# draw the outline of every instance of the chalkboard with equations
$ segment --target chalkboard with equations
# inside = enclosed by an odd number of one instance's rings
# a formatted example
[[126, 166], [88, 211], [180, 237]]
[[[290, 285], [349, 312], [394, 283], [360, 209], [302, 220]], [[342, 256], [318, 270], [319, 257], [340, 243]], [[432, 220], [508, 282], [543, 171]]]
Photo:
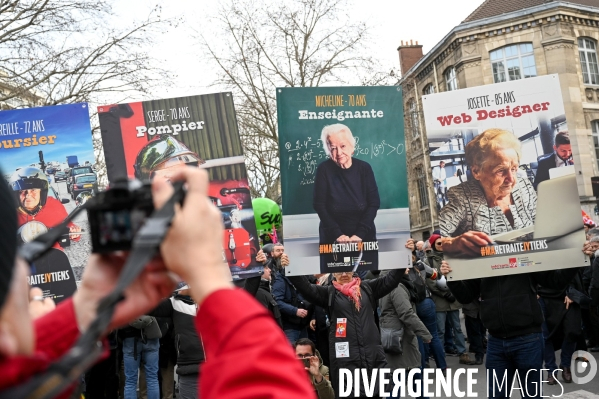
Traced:
[[406, 158], [401, 87], [321, 87], [317, 88], [277, 88], [277, 98], [283, 208], [284, 215], [298, 215], [315, 213], [312, 204], [314, 181], [318, 165], [328, 159], [320, 137], [324, 126], [340, 123], [349, 127], [356, 141], [354, 157], [369, 163], [373, 169], [381, 200], [380, 209], [407, 208], [408, 204]]

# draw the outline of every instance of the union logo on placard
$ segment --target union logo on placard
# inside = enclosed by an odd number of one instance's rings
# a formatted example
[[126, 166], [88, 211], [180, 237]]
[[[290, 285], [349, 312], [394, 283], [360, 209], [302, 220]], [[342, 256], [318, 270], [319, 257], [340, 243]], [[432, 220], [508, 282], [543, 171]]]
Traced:
[[509, 264], [510, 268], [517, 268], [517, 259], [515, 258], [509, 258]]

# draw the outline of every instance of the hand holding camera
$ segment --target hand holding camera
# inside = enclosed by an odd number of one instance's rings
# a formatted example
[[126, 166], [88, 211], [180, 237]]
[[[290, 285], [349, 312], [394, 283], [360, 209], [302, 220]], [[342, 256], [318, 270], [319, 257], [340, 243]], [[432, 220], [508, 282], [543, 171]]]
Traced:
[[290, 263], [289, 258], [287, 254], [283, 253], [281, 256], [281, 266], [284, 267], [288, 266]]
[[[180, 170], [169, 178], [172, 182], [185, 181], [187, 189], [184, 206], [177, 204], [170, 228], [160, 247], [162, 259], [153, 259], [125, 291], [124, 299], [117, 306], [109, 328], [115, 328], [126, 324], [136, 316], [147, 313], [172, 292], [176, 281], [185, 280], [191, 287], [192, 296], [198, 305], [211, 293], [220, 289], [232, 288], [228, 266], [222, 262], [222, 249], [221, 240], [223, 233], [221, 213], [207, 197], [208, 177], [205, 171], [189, 167]], [[113, 240], [104, 242], [102, 249], [103, 254], [92, 254], [83, 276], [81, 286], [73, 298], [79, 328], [83, 332], [95, 318], [99, 301], [113, 291], [128, 256], [127, 252], [111, 252], [115, 247], [131, 245], [132, 234], [115, 235], [113, 229], [110, 233]], [[105, 206], [92, 209], [96, 216], [90, 215], [90, 226], [95, 221], [110, 220], [107, 216], [132, 222], [149, 214], [153, 208], [160, 209], [174, 194], [174, 187], [165, 179], [158, 176], [154, 179], [150, 192], [144, 187], [132, 191], [128, 186], [114, 191], [111, 198], [117, 200]], [[131, 228], [130, 233], [135, 233], [135, 225], [123, 223]]]
[[[180, 171], [171, 177], [171, 181], [185, 181], [187, 185], [187, 193], [183, 207], [177, 207], [170, 229], [161, 246], [161, 253], [167, 267], [171, 271], [175, 273], [188, 283], [191, 289], [192, 296], [199, 306], [210, 293], [222, 289], [233, 288], [229, 268], [222, 260], [222, 246], [221, 242], [223, 234], [222, 217], [221, 212], [212, 204], [207, 195], [209, 182], [207, 173], [200, 169], [189, 167]], [[172, 195], [174, 191], [172, 186], [166, 180], [154, 179], [152, 190], [156, 208], [162, 206]], [[201, 259], [201, 264], [198, 268], [197, 261]]]
[[316, 356], [309, 356], [311, 357], [300, 358], [303, 364], [305, 369], [310, 373], [310, 375], [314, 377], [317, 383], [320, 383], [324, 377], [320, 372], [320, 359]]
[[311, 356], [309, 359], [309, 363], [308, 370], [313, 377], [315, 378], [317, 383], [320, 383], [324, 377], [320, 374], [320, 362], [318, 357], [316, 356]]

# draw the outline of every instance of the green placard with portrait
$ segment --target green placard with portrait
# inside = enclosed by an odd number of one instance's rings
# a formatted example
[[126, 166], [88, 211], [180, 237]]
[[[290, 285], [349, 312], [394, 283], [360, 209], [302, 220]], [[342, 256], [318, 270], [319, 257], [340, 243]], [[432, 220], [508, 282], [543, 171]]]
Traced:
[[[381, 263], [383, 252], [390, 254], [404, 247], [397, 240], [398, 234], [409, 235], [408, 196], [402, 91], [400, 87], [321, 87], [317, 88], [277, 88], [277, 110], [278, 114], [284, 237], [288, 253], [303, 259], [307, 265], [288, 268], [288, 274], [298, 274], [355, 268], [362, 270], [398, 267], [396, 261], [393, 265]], [[323, 250], [331, 260], [323, 263]]]

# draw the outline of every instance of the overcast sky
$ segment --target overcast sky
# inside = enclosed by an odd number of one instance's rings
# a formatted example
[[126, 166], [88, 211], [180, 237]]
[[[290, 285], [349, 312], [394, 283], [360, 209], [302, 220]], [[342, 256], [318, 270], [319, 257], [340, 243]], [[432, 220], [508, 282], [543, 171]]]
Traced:
[[[371, 28], [372, 42], [370, 46], [372, 56], [377, 59], [385, 70], [399, 66], [397, 48], [402, 40], [406, 41], [413, 40], [423, 45], [425, 54], [452, 29], [468, 16], [484, 0], [460, 0], [459, 2], [442, 0], [392, 1], [388, 0], [353, 0], [353, 6], [348, 11], [353, 21], [365, 21]], [[177, 75], [173, 86], [157, 88], [153, 96], [159, 98], [193, 95], [219, 91], [218, 87], [211, 86], [215, 79], [215, 70], [212, 64], [202, 58], [200, 50], [195, 44], [192, 31], [209, 29], [209, 16], [214, 14], [220, 2], [201, 0], [172, 0], [161, 2], [163, 16], [182, 18], [179, 27], [156, 39], [157, 44], [153, 52], [156, 62], [161, 62], [165, 68]], [[114, 11], [117, 15], [116, 24], [124, 26], [134, 19], [146, 16], [151, 9], [149, 0], [131, 0], [124, 2], [117, 2]]]

